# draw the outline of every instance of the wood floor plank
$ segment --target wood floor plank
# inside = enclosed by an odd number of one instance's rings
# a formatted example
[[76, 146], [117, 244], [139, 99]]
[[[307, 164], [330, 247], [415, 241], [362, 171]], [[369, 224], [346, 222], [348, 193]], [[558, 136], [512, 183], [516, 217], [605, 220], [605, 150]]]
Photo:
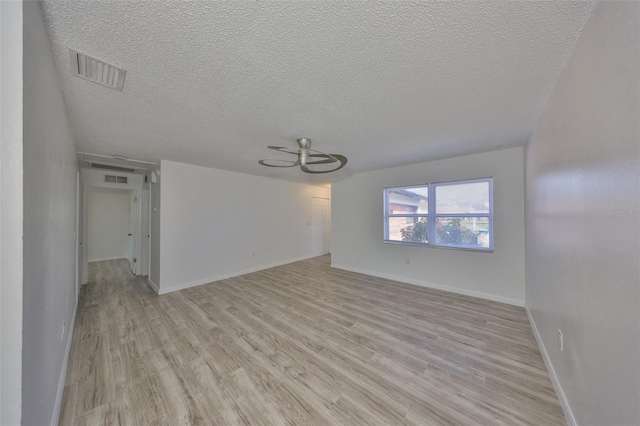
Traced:
[[75, 383], [72, 383], [64, 387], [63, 399], [61, 405], [61, 410], [59, 422], [60, 424], [72, 426], [76, 424], [75, 419], [76, 414], [76, 410], [77, 388]]
[[269, 395], [279, 407], [280, 414], [292, 424], [299, 425], [322, 425], [331, 424], [330, 420], [324, 417], [319, 413], [307, 402], [301, 397], [300, 393], [290, 386], [286, 381], [279, 385], [270, 391]]
[[88, 366], [86, 374], [78, 377], [77, 383], [76, 414], [88, 411], [108, 402], [115, 398], [115, 383], [112, 373], [112, 361], [110, 355], [108, 335], [102, 334], [92, 340], [93, 344], [88, 347], [89, 352], [86, 362], [80, 363]]
[[523, 309], [494, 302], [404, 284], [330, 268], [330, 256], [322, 256], [157, 297], [143, 279], [131, 275], [126, 259], [90, 263], [89, 283], [81, 289], [60, 417], [60, 425], [106, 424], [158, 425], [297, 425], [304, 424], [327, 425], [564, 425], [564, 417]]

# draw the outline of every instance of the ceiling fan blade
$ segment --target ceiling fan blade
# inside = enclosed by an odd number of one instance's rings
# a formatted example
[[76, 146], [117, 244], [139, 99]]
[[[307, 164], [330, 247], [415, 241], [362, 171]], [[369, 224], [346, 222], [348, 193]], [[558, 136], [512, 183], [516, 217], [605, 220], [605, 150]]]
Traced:
[[[271, 167], [285, 168], [298, 166], [300, 164], [299, 161], [280, 160], [278, 159], [267, 159], [263, 160], [259, 160], [258, 163], [264, 166]], [[271, 164], [267, 163], [271, 161]], [[273, 164], [275, 163], [281, 163], [279, 164]]]
[[338, 162], [339, 160], [327, 154], [311, 154], [310, 153], [309, 158], [325, 158], [322, 160], [311, 161], [307, 161], [307, 165], [314, 164], [328, 164]]
[[285, 147], [271, 146], [266, 147], [270, 149], [271, 149], [290, 154], [298, 156], [300, 152], [300, 150], [296, 148]]
[[339, 161], [340, 165], [336, 168], [328, 170], [313, 170], [307, 167], [308, 165], [321, 164], [328, 164], [336, 161], [331, 161], [325, 160], [314, 162], [307, 163], [307, 165], [300, 165], [301, 170], [306, 173], [315, 174], [330, 173], [338, 170], [344, 167], [347, 163], [347, 159], [345, 156], [334, 154], [327, 154]]
[[336, 158], [341, 164], [340, 168], [344, 167], [346, 165], [348, 160], [347, 160], [346, 156], [341, 155], [337, 154], [329, 154], [332, 156]]

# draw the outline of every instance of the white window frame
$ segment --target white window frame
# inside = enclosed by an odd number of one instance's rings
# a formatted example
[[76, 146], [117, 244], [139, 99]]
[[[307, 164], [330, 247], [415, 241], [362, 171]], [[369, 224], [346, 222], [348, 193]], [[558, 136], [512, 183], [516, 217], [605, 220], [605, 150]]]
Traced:
[[[404, 245], [439, 248], [492, 253], [494, 249], [493, 204], [493, 177], [455, 181], [439, 182], [414, 185], [387, 187], [383, 189], [383, 242], [387, 244]], [[436, 213], [436, 188], [440, 186], [487, 182], [489, 182], [489, 213]], [[467, 246], [438, 244], [435, 242], [437, 217], [458, 217], [462, 218], [469, 217], [488, 218], [489, 222], [489, 235], [490, 247], [471, 247]], [[389, 205], [388, 196], [389, 190], [400, 188], [428, 188], [428, 213], [415, 214], [403, 213], [395, 214], [397, 213], [390, 214], [388, 206]], [[415, 218], [427, 217], [427, 231], [429, 238], [429, 242], [425, 243], [403, 241], [389, 240], [388, 231], [389, 217], [417, 217]]]

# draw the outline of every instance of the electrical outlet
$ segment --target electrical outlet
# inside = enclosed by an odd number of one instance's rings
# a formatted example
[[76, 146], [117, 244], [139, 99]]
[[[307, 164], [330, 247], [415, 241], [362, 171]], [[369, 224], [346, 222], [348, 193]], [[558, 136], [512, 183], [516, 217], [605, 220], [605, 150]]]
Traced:
[[63, 322], [62, 326], [62, 330], [61, 339], [63, 339], [65, 335], [66, 329], [66, 322]]
[[558, 345], [561, 352], [563, 351], [563, 335], [561, 330], [559, 328], [558, 331]]
[[405, 264], [408, 265], [410, 264], [410, 260], [409, 258], [405, 258]]
[[252, 257], [255, 258], [255, 252], [252, 252]]

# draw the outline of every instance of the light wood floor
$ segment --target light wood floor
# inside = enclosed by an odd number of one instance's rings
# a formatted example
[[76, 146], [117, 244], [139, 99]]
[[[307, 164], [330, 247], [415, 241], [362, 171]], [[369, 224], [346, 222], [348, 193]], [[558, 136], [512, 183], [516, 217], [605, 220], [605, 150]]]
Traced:
[[496, 425], [565, 425], [563, 415], [523, 309], [510, 306], [331, 269], [329, 256], [325, 256], [160, 296], [154, 294], [141, 279], [129, 275], [126, 260], [92, 263], [89, 285], [83, 287], [78, 308], [60, 424], [141, 424], [224, 424], [289, 424]]

